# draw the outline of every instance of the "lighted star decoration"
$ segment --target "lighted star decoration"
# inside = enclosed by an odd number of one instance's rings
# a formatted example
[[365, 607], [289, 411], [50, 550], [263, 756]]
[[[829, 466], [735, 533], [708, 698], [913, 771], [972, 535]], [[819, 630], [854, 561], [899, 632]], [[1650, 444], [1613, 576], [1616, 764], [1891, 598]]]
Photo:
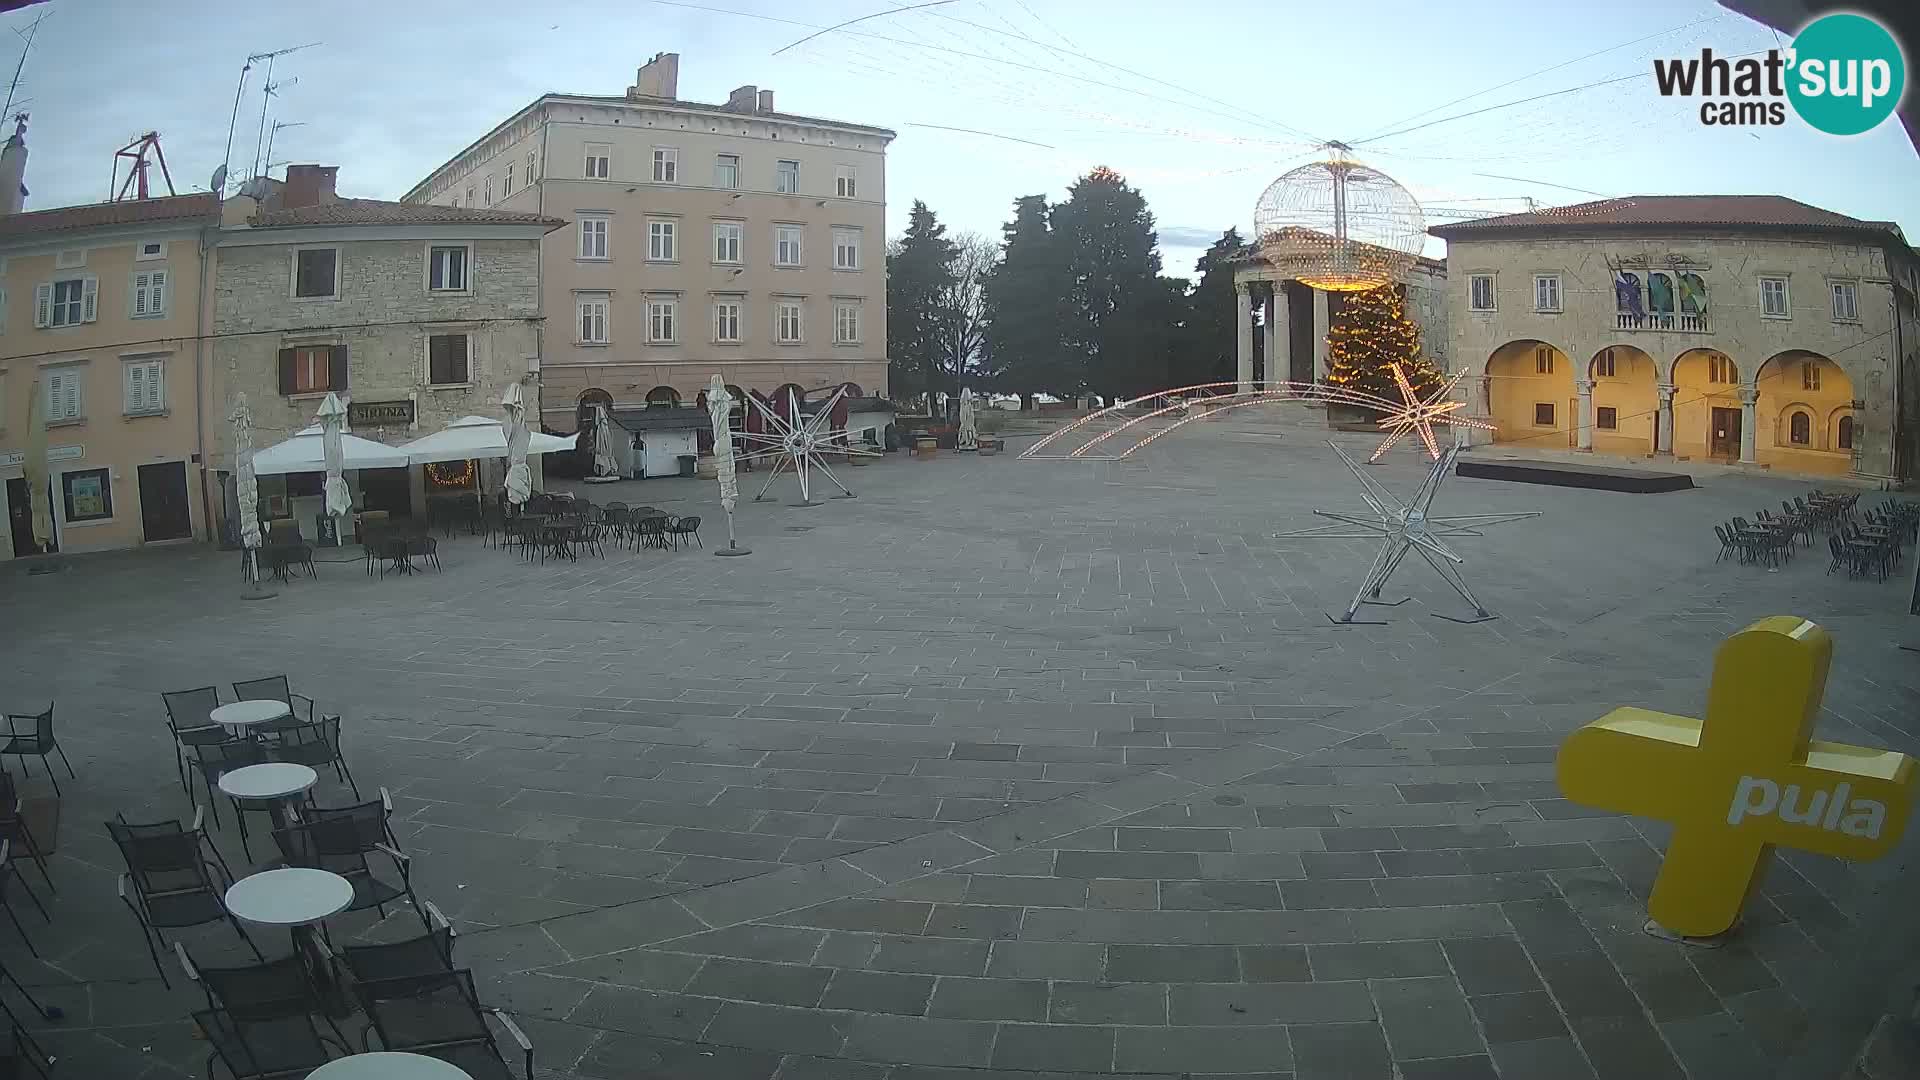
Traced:
[[1417, 433], [1425, 444], [1429, 457], [1437, 460], [1441, 455], [1432, 427], [1435, 422], [1458, 427], [1472, 427], [1492, 431], [1495, 425], [1453, 413], [1466, 407], [1465, 402], [1450, 399], [1454, 388], [1465, 375], [1464, 371], [1456, 373], [1428, 398], [1420, 399], [1399, 364], [1392, 364], [1391, 368], [1404, 402], [1400, 410], [1389, 412], [1377, 425], [1390, 433], [1368, 460], [1377, 461], [1407, 433]]
[[1350, 456], [1329, 440], [1329, 444], [1361, 485], [1361, 497], [1372, 513], [1364, 515], [1316, 509], [1312, 512], [1336, 523], [1304, 530], [1272, 534], [1275, 538], [1380, 539], [1381, 543], [1358, 590], [1341, 617], [1327, 616], [1337, 625], [1361, 623], [1380, 626], [1384, 623], [1354, 619], [1363, 604], [1395, 606], [1407, 600], [1381, 601], [1380, 592], [1410, 551], [1419, 555], [1476, 613], [1471, 619], [1435, 614], [1450, 621], [1472, 623], [1496, 618], [1476, 599], [1458, 570], [1465, 560], [1444, 542], [1446, 537], [1481, 536], [1483, 527], [1539, 516], [1540, 512], [1435, 517], [1430, 510], [1443, 480], [1452, 473], [1460, 448], [1454, 445], [1438, 456], [1414, 496], [1404, 503], [1365, 472]]
[[775, 481], [784, 473], [792, 472], [799, 478], [800, 506], [820, 506], [810, 498], [810, 476], [816, 469], [841, 491], [835, 498], [855, 498], [854, 493], [838, 480], [824, 460], [824, 454], [840, 454], [876, 457], [880, 452], [853, 442], [847, 430], [830, 430], [831, 411], [848, 392], [844, 385], [810, 417], [800, 414], [797, 399], [788, 397], [790, 415], [784, 416], [752, 394], [746, 399], [762, 416], [769, 430], [761, 432], [742, 432], [743, 439], [757, 447], [740, 456], [743, 461], [772, 459], [773, 471], [754, 500], [761, 501]]

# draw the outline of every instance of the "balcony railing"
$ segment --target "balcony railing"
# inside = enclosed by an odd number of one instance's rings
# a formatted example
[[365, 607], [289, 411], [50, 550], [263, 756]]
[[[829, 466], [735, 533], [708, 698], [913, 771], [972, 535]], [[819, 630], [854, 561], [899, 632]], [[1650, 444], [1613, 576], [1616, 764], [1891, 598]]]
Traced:
[[1616, 315], [1616, 329], [1667, 332], [1700, 333], [1710, 332], [1708, 316], [1704, 314], [1680, 313], [1654, 313], [1637, 315], [1619, 311]]

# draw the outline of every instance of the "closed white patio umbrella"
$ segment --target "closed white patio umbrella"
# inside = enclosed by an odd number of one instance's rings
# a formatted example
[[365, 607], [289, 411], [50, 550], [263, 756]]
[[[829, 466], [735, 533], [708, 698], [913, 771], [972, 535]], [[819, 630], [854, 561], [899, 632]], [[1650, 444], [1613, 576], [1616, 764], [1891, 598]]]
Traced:
[[316, 416], [322, 429], [323, 456], [325, 476], [325, 506], [327, 515], [335, 521], [335, 543], [339, 543], [339, 521], [351, 510], [351, 499], [344, 477], [344, 454], [341, 444], [346, 424], [346, 408], [335, 393], [328, 392]]
[[249, 582], [248, 598], [264, 598], [268, 595], [260, 590], [256, 552], [262, 541], [258, 517], [258, 490], [253, 458], [252, 415], [245, 393], [238, 393], [230, 415], [235, 447], [235, 477], [239, 535], [248, 558]]
[[526, 504], [531, 494], [531, 478], [527, 460], [531, 436], [525, 417], [525, 405], [520, 383], [514, 382], [506, 386], [501, 405], [507, 420], [504, 427], [507, 450], [508, 470], [503, 483], [507, 502], [517, 506]]

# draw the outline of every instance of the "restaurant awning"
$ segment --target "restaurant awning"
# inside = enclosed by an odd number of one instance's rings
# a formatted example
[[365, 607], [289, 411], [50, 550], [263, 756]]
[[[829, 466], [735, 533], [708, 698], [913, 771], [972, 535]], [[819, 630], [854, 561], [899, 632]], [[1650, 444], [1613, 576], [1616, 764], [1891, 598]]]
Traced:
[[[278, 475], [307, 472], [323, 472], [326, 468], [321, 427], [313, 424], [287, 440], [254, 453], [254, 472], [259, 475]], [[404, 450], [349, 434], [342, 434], [342, 469], [404, 468], [410, 463]]]
[[[477, 416], [467, 416], [451, 422], [446, 428], [398, 447], [412, 465], [473, 459], [507, 458], [508, 452], [505, 430], [500, 421]], [[557, 436], [531, 432], [527, 454], [534, 455], [574, 449], [577, 436]]]

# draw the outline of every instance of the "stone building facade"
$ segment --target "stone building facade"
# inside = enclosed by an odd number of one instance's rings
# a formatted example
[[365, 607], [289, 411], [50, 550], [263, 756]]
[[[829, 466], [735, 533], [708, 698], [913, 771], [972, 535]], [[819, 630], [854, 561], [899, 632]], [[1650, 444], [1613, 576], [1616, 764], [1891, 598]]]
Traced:
[[1895, 224], [1856, 219], [1776, 196], [1640, 196], [1440, 226], [1430, 231], [1448, 242], [1448, 301], [1455, 367], [1473, 375], [1463, 386], [1472, 411], [1496, 424], [1495, 441], [1517, 446], [1740, 463], [1798, 473], [1842, 475], [1880, 486], [1911, 478], [1920, 412], [1920, 326], [1915, 305], [1920, 263]]
[[[334, 197], [332, 169], [296, 165], [262, 205], [244, 196], [228, 200], [214, 251], [210, 352], [205, 407], [222, 428], [236, 394], [245, 391], [254, 417], [256, 448], [271, 445], [310, 425], [327, 392], [348, 402], [350, 430], [357, 436], [396, 445], [438, 430], [464, 415], [500, 417], [499, 403], [508, 383], [534, 384], [540, 368], [540, 239], [564, 223], [506, 211], [456, 209]], [[409, 470], [371, 470], [351, 484], [357, 505], [407, 514], [418, 509], [429, 481], [418, 465]], [[230, 439], [210, 447], [211, 464], [226, 479], [234, 464]], [[483, 463], [486, 490], [498, 488], [500, 463]], [[274, 497], [279, 481], [262, 478], [263, 496]], [[309, 481], [295, 478], [286, 494], [297, 497]]]
[[[1238, 382], [1243, 390], [1283, 382], [1307, 383], [1324, 382], [1328, 368], [1328, 333], [1341, 302], [1341, 294], [1312, 288], [1275, 270], [1253, 245], [1234, 263], [1234, 282], [1239, 305]], [[1448, 370], [1447, 262], [1419, 257], [1403, 280], [1397, 284], [1408, 316], [1419, 326], [1422, 351], [1440, 370]]]

